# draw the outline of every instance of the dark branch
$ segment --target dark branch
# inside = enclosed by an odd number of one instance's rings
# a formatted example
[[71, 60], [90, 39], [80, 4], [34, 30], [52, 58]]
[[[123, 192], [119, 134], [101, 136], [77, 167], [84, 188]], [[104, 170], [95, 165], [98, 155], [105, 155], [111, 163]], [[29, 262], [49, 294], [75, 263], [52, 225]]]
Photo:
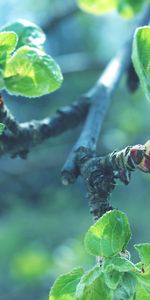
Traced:
[[104, 213], [112, 208], [110, 205], [110, 196], [116, 185], [116, 180], [119, 179], [126, 185], [130, 182], [131, 174], [136, 168], [146, 173], [150, 173], [150, 140], [145, 145], [141, 145], [129, 146], [124, 149], [119, 151], [115, 150], [115, 151], [103, 157], [97, 156], [88, 149], [80, 147], [77, 153], [76, 160], [77, 165], [80, 169], [80, 173], [82, 176], [87, 189], [90, 208], [90, 212], [94, 215], [94, 221], [101, 217]]
[[[67, 130], [78, 126], [85, 117], [87, 113], [90, 103], [88, 100], [88, 97], [83, 95], [79, 101], [75, 102], [70, 106], [63, 107], [57, 111], [55, 115], [51, 118], [46, 118], [42, 120], [34, 120], [30, 122], [22, 123], [19, 126], [17, 134], [13, 134], [6, 131], [0, 138], [0, 157], [4, 154], [10, 154], [14, 157], [19, 154], [22, 158], [26, 158], [26, 153], [33, 147], [41, 143], [48, 138], [57, 136]], [[14, 125], [16, 121], [12, 121], [12, 125]], [[9, 124], [10, 119], [5, 123]]]
[[[107, 67], [103, 74], [99, 79], [97, 83], [94, 87], [89, 94], [92, 103], [85, 123], [84, 127], [78, 140], [71, 152], [62, 170], [62, 182], [65, 184], [73, 183], [76, 179], [80, 172], [79, 165], [77, 168], [76, 157], [79, 150], [81, 155], [80, 147], [86, 151], [88, 150], [92, 153], [94, 153], [96, 149], [96, 146], [105, 115], [111, 102], [113, 93], [115, 91], [122, 76], [127, 69], [131, 61], [131, 56], [132, 36], [118, 54], [110, 63]], [[136, 27], [143, 25], [148, 23], [150, 14], [150, 8], [148, 7], [141, 17]]]

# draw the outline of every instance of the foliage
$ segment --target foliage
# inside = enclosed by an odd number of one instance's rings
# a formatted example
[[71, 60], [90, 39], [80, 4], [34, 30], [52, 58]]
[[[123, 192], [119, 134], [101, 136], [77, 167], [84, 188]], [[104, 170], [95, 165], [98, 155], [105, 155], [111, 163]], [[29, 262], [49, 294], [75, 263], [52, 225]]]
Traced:
[[118, 253], [118, 252], [124, 250], [130, 238], [130, 229], [128, 221], [126, 217], [123, 213], [116, 211], [118, 210], [113, 210], [111, 213], [109, 212], [104, 215], [90, 228], [85, 237], [85, 246], [88, 253], [97, 256], [109, 257]]
[[0, 34], [0, 88], [5, 89], [11, 94], [19, 95], [27, 97], [38, 97], [52, 92], [59, 88], [61, 84], [63, 79], [60, 68], [53, 58], [45, 53], [43, 49], [43, 44], [45, 40], [45, 36], [41, 29], [37, 26], [28, 21], [24, 20], [19, 20], [14, 23], [8, 25], [2, 28]]
[[[122, 256], [130, 236], [130, 230], [128, 220], [124, 214], [115, 210], [111, 214], [109, 223], [106, 215], [93, 226], [88, 231], [85, 238], [85, 246], [88, 252], [94, 255], [101, 255], [104, 257], [102, 266], [97, 265], [87, 272], [83, 273], [82, 268], [76, 268], [70, 273], [60, 276], [56, 281], [51, 291], [50, 300], [60, 299], [71, 300], [75, 298], [85, 300], [96, 300], [100, 297], [106, 299], [121, 300], [133, 299], [136, 291], [136, 300], [145, 300], [149, 299], [150, 289], [149, 250], [149, 244], [140, 244], [135, 246], [138, 251], [141, 259], [139, 264], [135, 265], [126, 257]], [[55, 61], [43, 51], [43, 44], [45, 40], [45, 36], [39, 27], [34, 24], [24, 20], [20, 20], [2, 28], [0, 35], [0, 62], [1, 66], [0, 73], [0, 85], [1, 89], [6, 89], [9, 93], [29, 97], [41, 96], [54, 90], [59, 87], [62, 81], [62, 76], [59, 68]], [[12, 266], [12, 273], [15, 278], [19, 278], [24, 283], [31, 280], [35, 283], [40, 278], [48, 272], [50, 262], [45, 254], [37, 251], [28, 251], [21, 253], [20, 248], [17, 255], [15, 249], [14, 260]], [[114, 112], [117, 131], [124, 134], [128, 133], [132, 141], [136, 134], [143, 133], [144, 121], [141, 117], [141, 111], [147, 113], [142, 101], [140, 110], [136, 101], [134, 108], [130, 107], [129, 99], [126, 99], [125, 108], [123, 102], [119, 113]], [[79, 0], [79, 5], [87, 11], [92, 11], [97, 14], [108, 12], [115, 8], [114, 3], [117, 3], [117, 9], [122, 16], [127, 17], [131, 17], [140, 10], [145, 1], [124, 0], [116, 1], [103, 1], [103, 5], [99, 1], [93, 1]], [[42, 228], [45, 221], [45, 210], [41, 223], [39, 216], [36, 224], [32, 216], [28, 215], [28, 224], [30, 219], [31, 224], [30, 233], [33, 229], [31, 236], [31, 240], [35, 236], [34, 227], [37, 227], [41, 240], [47, 229], [46, 245], [47, 249], [52, 239], [55, 239], [57, 226], [60, 233], [58, 240], [65, 234], [66, 215], [71, 215], [70, 222], [73, 214], [66, 213], [66, 206], [64, 212], [65, 216], [62, 221], [62, 210], [59, 214], [57, 208], [54, 222], [51, 217], [47, 216], [46, 226]], [[10, 244], [12, 238], [12, 245], [15, 241], [12, 230], [11, 234], [5, 234], [5, 242], [6, 246]], [[37, 181], [37, 176], [32, 176], [32, 171], [31, 174], [25, 175], [27, 182], [33, 180], [31, 185], [33, 190], [33, 186]], [[69, 264], [66, 258], [68, 254], [65, 247], [63, 259], [58, 254], [57, 259], [68, 266]], [[55, 204], [54, 191], [49, 193], [48, 198], [53, 200], [52, 210]], [[27, 235], [26, 224], [19, 242], [21, 244], [23, 236]], [[52, 154], [56, 162], [59, 156], [54, 149]], [[86, 78], [86, 73], [80, 81], [77, 73], [77, 83], [79, 88], [79, 82]], [[49, 233], [49, 219], [52, 227], [56, 229]], [[58, 223], [58, 215], [61, 214], [61, 227]], [[45, 152], [44, 149], [41, 172], [44, 164]], [[4, 125], [0, 124], [0, 133], [3, 132]], [[66, 202], [66, 198], [71, 198], [73, 193], [65, 197], [64, 202]], [[24, 199], [28, 197], [29, 189], [28, 187]], [[110, 136], [114, 144], [114, 133]], [[36, 183], [36, 194], [40, 185]], [[140, 96], [136, 94], [135, 98], [140, 101]], [[93, 235], [93, 231], [98, 232], [98, 236]], [[41, 296], [36, 291], [36, 299]], [[112, 144], [109, 138], [109, 147], [113, 147]], [[12, 204], [12, 195], [9, 196], [11, 200], [7, 200]], [[49, 108], [49, 112], [55, 110], [55, 108]], [[50, 167], [47, 173], [53, 173]], [[61, 192], [60, 199], [60, 204], [63, 196]], [[148, 80], [148, 72], [144, 79]], [[126, 202], [122, 195], [122, 203]], [[75, 219], [74, 221], [73, 228], [80, 224], [75, 225]], [[56, 275], [54, 269], [52, 278]], [[80, 209], [78, 209], [74, 214], [79, 213]], [[50, 155], [48, 149], [48, 156], [46, 164]], [[18, 210], [16, 216], [20, 215], [21, 207], [18, 215]], [[79, 231], [84, 230], [81, 225]], [[88, 36], [89, 44], [92, 42]], [[58, 77], [54, 76], [58, 71]], [[72, 95], [72, 83], [70, 94]], [[119, 97], [122, 98], [122, 90]], [[150, 120], [147, 116], [147, 124]], [[78, 256], [75, 250], [74, 256]], [[69, 280], [69, 286], [65, 283]], [[38, 291], [38, 283], [35, 290]], [[135, 209], [132, 213], [134, 218]], [[99, 231], [101, 225], [103, 230]], [[8, 289], [8, 284], [6, 279], [6, 285]], [[135, 117], [136, 122], [132, 122]], [[72, 278], [76, 279], [72, 283]], [[119, 106], [117, 103], [117, 112]], [[7, 249], [13, 249], [8, 246]], [[107, 136], [103, 135], [102, 139]], [[25, 292], [22, 297], [25, 297]], [[136, 112], [136, 105], [138, 108]]]
[[147, 2], [149, 2], [149, 0], [142, 0], [138, 1], [132, 0], [105, 0], [107, 1], [99, 0], [78, 0], [79, 6], [84, 10], [87, 12], [92, 13], [96, 15], [100, 15], [106, 13], [107, 13], [115, 9], [117, 10], [122, 17], [128, 18], [132, 17], [142, 9], [143, 5]]
[[133, 43], [133, 49], [132, 58], [134, 65], [136, 71], [140, 79], [141, 85], [145, 94], [148, 99], [150, 99], [150, 58], [149, 54], [150, 40], [150, 28], [149, 26], [145, 26], [143, 27], [139, 27], [135, 32]]
[[124, 213], [116, 210], [114, 210], [106, 213], [91, 227], [85, 237], [85, 245], [89, 253], [100, 256], [103, 263], [97, 265], [87, 272], [83, 273], [82, 269], [78, 268], [67, 274], [58, 277], [50, 292], [49, 300], [61, 300], [65, 299], [72, 300], [97, 300], [101, 297], [105, 300], [121, 300], [119, 299], [128, 300], [141, 299], [145, 300], [150, 290], [150, 278], [149, 255], [150, 244], [144, 244], [136, 245], [136, 247], [142, 260], [138, 265], [138, 267], [129, 260], [129, 255], [125, 254], [125, 248], [130, 238], [130, 230], [127, 217]]

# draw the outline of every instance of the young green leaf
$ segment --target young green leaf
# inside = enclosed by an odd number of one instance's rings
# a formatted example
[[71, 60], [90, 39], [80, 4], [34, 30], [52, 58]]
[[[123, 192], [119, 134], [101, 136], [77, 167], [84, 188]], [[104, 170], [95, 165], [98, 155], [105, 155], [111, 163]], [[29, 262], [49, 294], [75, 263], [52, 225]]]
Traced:
[[13, 32], [0, 32], [0, 67], [2, 70], [6, 62], [6, 60], [9, 54], [13, 52], [15, 49], [17, 44], [18, 38], [17, 40], [17, 35]]
[[[136, 279], [134, 275], [132, 273], [126, 272], [122, 277], [117, 289], [116, 289], [113, 300], [135, 300], [136, 284]], [[142, 298], [139, 300], [143, 300]]]
[[144, 273], [138, 274], [137, 275], [137, 279], [136, 296], [136, 300], [149, 300], [150, 298], [150, 270]]
[[5, 125], [3, 123], [0, 123], [0, 134], [1, 136], [4, 131], [5, 127]]
[[20, 19], [15, 22], [9, 24], [1, 28], [2, 31], [12, 31], [16, 33], [18, 37], [18, 39], [17, 48], [21, 47], [25, 45], [32, 46], [30, 47], [42, 48], [43, 44], [45, 41], [45, 35], [43, 31], [42, 31], [40, 27], [29, 21], [22, 19]]
[[123, 272], [136, 271], [138, 270], [134, 264], [130, 261], [124, 257], [120, 256], [116, 256], [109, 258], [105, 259], [104, 263], [103, 268], [105, 272], [109, 272], [115, 270], [119, 272]]
[[133, 41], [132, 58], [133, 64], [138, 76], [139, 76], [140, 82], [144, 92], [147, 98], [150, 99], [150, 28], [149, 26], [145, 26], [143, 27], [139, 27], [135, 32]]
[[13, 32], [0, 32], [0, 53], [3, 52], [11, 53], [15, 50], [17, 43], [17, 35]]
[[79, 7], [85, 11], [89, 13], [96, 14], [94, 15], [99, 15], [104, 14], [111, 11], [116, 8], [118, 0], [104, 0], [78, 0]]
[[51, 289], [49, 297], [49, 300], [74, 300], [75, 293], [77, 284], [79, 283], [80, 279], [84, 272], [82, 268], [76, 268], [72, 270], [72, 272], [62, 275], [59, 277], [57, 279]]
[[140, 258], [143, 264], [147, 267], [149, 264], [150, 266], [150, 244], [148, 243], [143, 244], [145, 243], [141, 244], [138, 244], [134, 246], [135, 248], [138, 252]]
[[139, 271], [134, 264], [124, 257], [118, 256], [113, 256], [115, 257], [107, 258], [106, 258], [102, 267], [102, 270], [104, 274], [106, 285], [107, 283], [108, 287], [115, 290], [120, 282], [124, 274], [124, 272], [135, 271]]
[[59, 67], [52, 57], [51, 57], [40, 50], [26, 46], [25, 46], [18, 49], [14, 54], [7, 62], [6, 67], [4, 73], [4, 79], [6, 88], [9, 93], [29, 97], [38, 97], [49, 93], [54, 91], [59, 88], [62, 82], [63, 78]]
[[75, 297], [76, 300], [97, 300], [101, 299], [106, 300], [111, 300], [112, 298], [112, 292], [107, 286], [105, 283], [103, 274], [102, 273], [99, 266], [96, 266], [88, 272], [83, 275], [77, 287]]
[[109, 257], [119, 253], [120, 251], [124, 250], [130, 238], [131, 234], [129, 223], [127, 218], [125, 214], [124, 213], [117, 210], [113, 210], [104, 214], [94, 225], [90, 227], [90, 228], [85, 236], [85, 246], [87, 250], [88, 253], [92, 255], [97, 256]]
[[108, 287], [109, 288], [113, 290], [117, 290], [116, 289], [118, 286], [120, 282], [123, 275], [123, 274], [115, 270], [111, 270], [113, 271], [107, 272], [104, 273], [104, 278], [105, 282]]

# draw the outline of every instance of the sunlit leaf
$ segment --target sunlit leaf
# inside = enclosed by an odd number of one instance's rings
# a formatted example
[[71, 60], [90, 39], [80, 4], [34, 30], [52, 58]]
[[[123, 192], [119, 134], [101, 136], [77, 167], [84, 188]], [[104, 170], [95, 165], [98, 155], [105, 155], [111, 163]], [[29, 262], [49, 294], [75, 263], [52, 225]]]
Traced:
[[107, 300], [111, 300], [112, 298], [112, 291], [108, 288], [106, 284], [105, 285], [104, 277], [98, 266], [96, 266], [91, 270], [83, 275], [77, 287], [75, 298], [77, 300], [96, 300], [100, 299]]
[[28, 45], [32, 47], [34, 47], [41, 48], [43, 44], [45, 41], [45, 35], [41, 28], [35, 24], [27, 20], [21, 19], [20, 19], [15, 22], [9, 24], [1, 28], [3, 29], [0, 30], [5, 31], [13, 31], [17, 34], [18, 38], [17, 48], [22, 47], [20, 46]]
[[4, 67], [7, 57], [9, 56], [7, 55], [11, 53], [15, 50], [17, 43], [17, 35], [13, 32], [0, 32], [0, 68], [4, 69], [2, 68]]
[[19, 95], [30, 97], [36, 97], [44, 95], [54, 91], [59, 88], [62, 82], [63, 78], [59, 67], [52, 57], [51, 57], [40, 50], [26, 46], [25, 46], [18, 49], [14, 54], [7, 62], [4, 74], [5, 85], [9, 93]]
[[129, 240], [131, 235], [129, 223], [127, 218], [125, 214], [124, 213], [117, 210], [113, 210], [113, 211], [108, 212], [101, 217], [88, 231], [85, 237], [85, 246], [87, 250], [87, 252], [93, 255], [98, 256], [109, 257], [114, 255], [125, 249], [126, 246]]
[[79, 7], [87, 12], [98, 15], [104, 14], [116, 8], [117, 4], [117, 0], [78, 0]]
[[139, 274], [138, 273], [137, 279], [136, 296], [136, 300], [149, 300], [150, 298], [150, 268], [149, 271]]
[[141, 244], [135, 245], [135, 249], [137, 250], [140, 258], [143, 264], [146, 266], [150, 265], [150, 244], [148, 243], [143, 244], [145, 243]]
[[80, 279], [84, 272], [82, 268], [75, 268], [72, 272], [62, 275], [59, 277], [57, 279], [51, 289], [49, 297], [49, 300], [74, 300], [75, 293], [77, 284], [79, 283]]
[[135, 32], [133, 43], [132, 58], [135, 69], [139, 77], [141, 85], [145, 94], [148, 99], [150, 99], [150, 28], [149, 26], [145, 26], [143, 27], [139, 27]]

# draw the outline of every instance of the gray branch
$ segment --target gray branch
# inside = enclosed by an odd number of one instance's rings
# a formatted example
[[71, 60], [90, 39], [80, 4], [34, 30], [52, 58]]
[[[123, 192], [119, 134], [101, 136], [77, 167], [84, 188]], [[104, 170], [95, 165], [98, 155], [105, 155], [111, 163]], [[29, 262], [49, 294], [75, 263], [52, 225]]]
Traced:
[[90, 104], [88, 97], [85, 95], [83, 95], [80, 100], [75, 102], [70, 106], [66, 106], [59, 109], [53, 117], [49, 117], [41, 120], [32, 120], [32, 121], [18, 124], [9, 112], [7, 115], [7, 118], [1, 118], [1, 122], [5, 122], [6, 126], [10, 131], [6, 130], [0, 137], [0, 156], [5, 154], [9, 154], [13, 157], [19, 155], [23, 158], [26, 158], [26, 155], [31, 148], [43, 142], [48, 138], [57, 136], [68, 130], [78, 126], [85, 118]]
[[[129, 40], [123, 47], [117, 55], [109, 64], [106, 68], [104, 72], [97, 82], [93, 89], [89, 92], [88, 96], [91, 100], [91, 104], [89, 112], [83, 129], [80, 136], [72, 150], [62, 170], [62, 182], [65, 184], [73, 183], [77, 177], [80, 173], [80, 169], [76, 162], [77, 152], [78, 154], [79, 150], [82, 158], [82, 151], [79, 149], [82, 148], [84, 156], [84, 151], [89, 151], [93, 154], [95, 152], [98, 139], [105, 115], [112, 100], [112, 96], [118, 85], [122, 76], [127, 69], [131, 61], [131, 49], [132, 45], [133, 33]], [[149, 22], [150, 14], [150, 7], [147, 7], [136, 25], [136, 26], [141, 26]]]

